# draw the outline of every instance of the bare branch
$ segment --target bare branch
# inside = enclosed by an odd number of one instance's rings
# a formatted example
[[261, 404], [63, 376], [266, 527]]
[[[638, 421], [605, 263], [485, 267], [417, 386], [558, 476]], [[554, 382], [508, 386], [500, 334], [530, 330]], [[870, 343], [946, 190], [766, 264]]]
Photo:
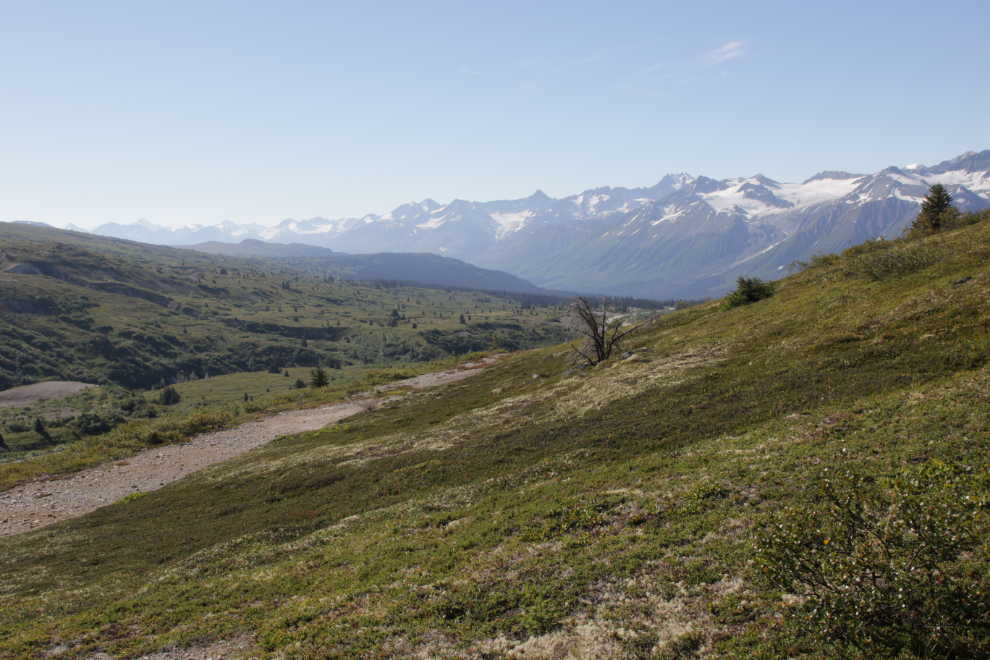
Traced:
[[610, 314], [615, 306], [603, 295], [600, 302], [600, 313], [596, 313], [587, 299], [582, 296], [577, 296], [569, 302], [567, 312], [562, 320], [569, 328], [585, 337], [587, 342], [579, 348], [571, 347], [591, 365], [607, 360], [619, 346], [623, 338], [635, 329], [635, 327], [623, 331], [620, 323]]

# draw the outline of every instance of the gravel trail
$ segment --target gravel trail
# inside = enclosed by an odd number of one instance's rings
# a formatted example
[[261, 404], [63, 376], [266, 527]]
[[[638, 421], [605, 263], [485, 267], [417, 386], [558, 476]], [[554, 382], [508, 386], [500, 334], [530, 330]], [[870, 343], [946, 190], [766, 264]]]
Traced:
[[[59, 521], [81, 516], [133, 493], [154, 491], [206, 466], [225, 460], [267, 443], [278, 437], [316, 430], [365, 410], [376, 393], [366, 392], [341, 403], [310, 409], [290, 411], [246, 423], [236, 428], [196, 436], [186, 443], [148, 449], [124, 460], [104, 464], [53, 480], [29, 483], [0, 493], [0, 537], [44, 527]], [[405, 387], [426, 388], [461, 380], [476, 374], [501, 356], [495, 356], [443, 372], [428, 374], [378, 387], [375, 392], [384, 392]]]

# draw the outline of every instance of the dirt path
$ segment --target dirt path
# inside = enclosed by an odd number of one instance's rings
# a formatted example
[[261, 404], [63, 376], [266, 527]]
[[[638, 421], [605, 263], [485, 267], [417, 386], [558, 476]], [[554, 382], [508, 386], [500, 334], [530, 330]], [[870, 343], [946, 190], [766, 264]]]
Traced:
[[[0, 537], [43, 527], [59, 521], [80, 516], [134, 493], [154, 491], [204, 467], [227, 459], [269, 442], [277, 437], [316, 430], [367, 409], [374, 393], [366, 392], [341, 403], [317, 408], [285, 412], [241, 425], [237, 428], [196, 436], [186, 443], [145, 450], [125, 460], [104, 464], [55, 480], [34, 482], [0, 493]], [[375, 388], [378, 393], [408, 387], [419, 389], [458, 381], [476, 374], [500, 356], [496, 356], [447, 371], [424, 375]]]
[[56, 381], [49, 381], [15, 388], [0, 392], [0, 406], [12, 407], [19, 406], [28, 406], [40, 400], [55, 398], [75, 393], [88, 388], [95, 387], [95, 385], [78, 382]]

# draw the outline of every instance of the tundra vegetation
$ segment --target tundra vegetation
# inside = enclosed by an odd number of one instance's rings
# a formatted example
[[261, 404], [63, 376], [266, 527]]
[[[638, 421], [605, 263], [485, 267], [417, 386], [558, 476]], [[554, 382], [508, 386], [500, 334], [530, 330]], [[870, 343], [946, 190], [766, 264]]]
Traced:
[[[137, 389], [162, 388], [222, 375], [282, 369], [378, 369], [396, 364], [421, 363], [487, 348], [494, 332], [508, 351], [558, 344], [569, 336], [557, 321], [568, 299], [551, 295], [469, 290], [450, 285], [428, 287], [398, 280], [355, 280], [342, 265], [356, 260], [282, 259], [227, 257], [43, 228], [3, 223], [0, 234], [0, 390], [46, 380], [64, 380]], [[405, 262], [418, 257], [442, 270], [447, 260], [462, 270], [470, 266], [428, 255], [405, 255]], [[660, 302], [627, 300], [624, 305], [663, 307]]]
[[[0, 424], [7, 433], [3, 460], [18, 460], [34, 453], [56, 450], [131, 421], [145, 419], [174, 410], [236, 401], [310, 385], [312, 371], [324, 373], [332, 385], [359, 381], [368, 373], [391, 367], [411, 366], [418, 374], [429, 362], [488, 348], [496, 331], [503, 349], [516, 350], [556, 344], [571, 336], [558, 321], [567, 299], [550, 295], [468, 290], [450, 286], [426, 286], [394, 279], [354, 280], [353, 273], [406, 273], [407, 277], [450, 271], [464, 281], [484, 282], [493, 273], [431, 255], [354, 255], [333, 259], [236, 257], [220, 256], [32, 226], [2, 223], [0, 227], [0, 390], [52, 379], [100, 384], [100, 391], [21, 407], [0, 408]], [[658, 302], [626, 300], [621, 304], [661, 306]], [[45, 433], [35, 432], [35, 419], [41, 419]]]
[[[567, 370], [567, 344], [511, 355], [473, 378], [437, 389], [383, 398], [359, 415], [320, 431], [287, 437], [148, 494], [42, 530], [0, 539], [0, 656], [86, 658], [101, 652], [125, 658], [177, 647], [205, 650], [218, 640], [240, 640], [248, 657], [323, 658], [428, 657], [448, 658], [925, 657], [983, 658], [990, 652], [986, 593], [990, 572], [988, 489], [990, 418], [990, 226], [986, 212], [953, 229], [878, 242], [815, 258], [777, 285], [775, 296], [730, 309], [717, 300], [658, 318], [627, 336], [624, 350], [589, 370]], [[314, 402], [345, 386], [269, 394], [247, 404], [227, 404], [230, 417]], [[186, 421], [207, 414], [208, 408], [185, 409]], [[178, 426], [181, 407], [167, 417]]]

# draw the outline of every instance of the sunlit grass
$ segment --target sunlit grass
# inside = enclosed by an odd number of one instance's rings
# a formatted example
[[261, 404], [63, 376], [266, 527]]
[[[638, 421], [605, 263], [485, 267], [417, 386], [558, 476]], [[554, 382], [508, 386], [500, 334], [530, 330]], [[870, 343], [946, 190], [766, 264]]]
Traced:
[[[0, 593], [0, 653], [24, 656], [66, 643], [66, 657], [127, 654], [247, 637], [256, 657], [600, 657], [619, 658], [839, 656], [839, 649], [811, 631], [787, 623], [803, 603], [799, 595], [767, 586], [758, 579], [755, 544], [764, 526], [788, 506], [813, 506], [822, 472], [853, 470], [876, 481], [937, 459], [980, 471], [989, 467], [990, 408], [989, 227], [979, 224], [944, 235], [947, 247], [939, 261], [877, 277], [854, 271], [856, 251], [814, 266], [781, 282], [775, 297], [729, 311], [716, 300], [658, 320], [630, 337], [631, 358], [612, 360], [593, 370], [569, 371], [565, 346], [511, 356], [471, 379], [391, 400], [328, 429], [279, 440], [147, 495], [40, 531], [0, 540], [5, 567]], [[309, 404], [275, 393], [252, 408]]]

